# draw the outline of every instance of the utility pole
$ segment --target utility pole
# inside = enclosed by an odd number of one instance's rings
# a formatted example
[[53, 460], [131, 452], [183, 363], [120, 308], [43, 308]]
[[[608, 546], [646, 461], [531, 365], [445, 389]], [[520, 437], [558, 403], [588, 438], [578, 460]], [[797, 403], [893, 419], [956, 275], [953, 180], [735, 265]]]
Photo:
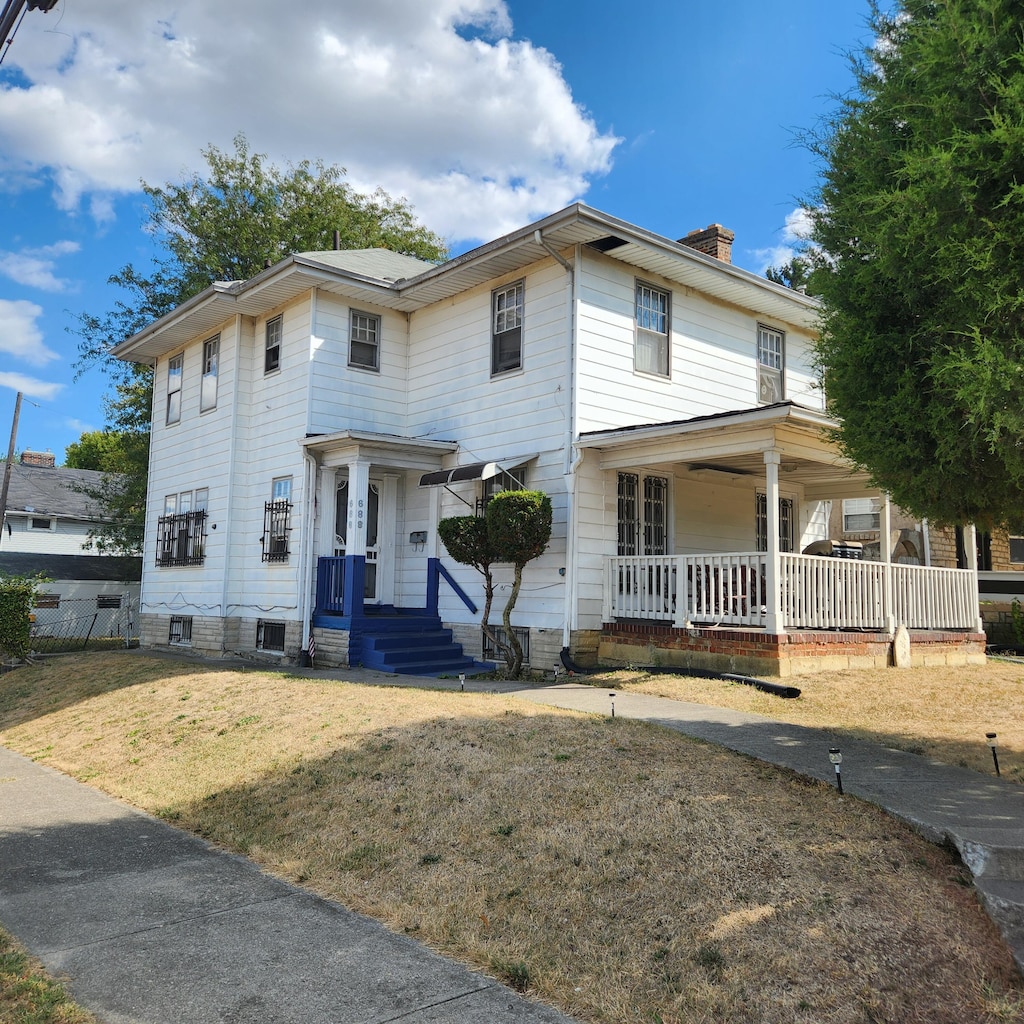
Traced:
[[18, 424], [22, 399], [22, 394], [19, 390], [17, 395], [12, 425], [8, 452], [4, 470], [2, 488], [0, 488], [0, 543], [2, 543], [3, 528], [5, 524], [10, 480], [12, 472]]

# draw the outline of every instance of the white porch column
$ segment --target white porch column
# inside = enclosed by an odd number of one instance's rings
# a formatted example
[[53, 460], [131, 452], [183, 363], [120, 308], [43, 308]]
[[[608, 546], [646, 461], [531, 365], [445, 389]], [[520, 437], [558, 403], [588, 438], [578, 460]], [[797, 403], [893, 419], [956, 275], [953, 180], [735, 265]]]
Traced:
[[369, 484], [369, 462], [362, 459], [356, 459], [348, 464], [349, 481], [348, 496], [347, 538], [346, 555], [366, 556], [366, 545], [367, 500]]
[[968, 564], [967, 568], [971, 571], [973, 584], [974, 608], [979, 611], [976, 620], [976, 632], [984, 632], [984, 624], [980, 612], [979, 582], [978, 573], [978, 560], [977, 531], [973, 522], [964, 528], [964, 540], [965, 552]]
[[768, 633], [778, 635], [785, 633], [781, 588], [781, 566], [779, 532], [779, 468], [781, 461], [781, 454], [774, 450], [764, 451], [764, 459], [766, 470], [766, 488], [767, 552], [766, 579], [767, 591], [766, 628]]
[[382, 477], [382, 487], [378, 536], [378, 600], [384, 604], [395, 604], [395, 570], [397, 563], [396, 553], [398, 474], [388, 473]]
[[891, 512], [891, 502], [888, 492], [882, 492], [882, 506], [880, 512], [880, 559], [883, 564], [883, 578], [884, 582], [883, 591], [885, 606], [883, 610], [883, 617], [886, 631], [890, 634], [894, 633], [896, 627], [895, 614], [895, 599], [894, 576], [891, 566], [892, 545], [891, 530], [892, 517]]
[[332, 468], [322, 468], [318, 492], [319, 516], [319, 527], [315, 554], [323, 556], [333, 556], [335, 547], [335, 522], [337, 490], [337, 470]]

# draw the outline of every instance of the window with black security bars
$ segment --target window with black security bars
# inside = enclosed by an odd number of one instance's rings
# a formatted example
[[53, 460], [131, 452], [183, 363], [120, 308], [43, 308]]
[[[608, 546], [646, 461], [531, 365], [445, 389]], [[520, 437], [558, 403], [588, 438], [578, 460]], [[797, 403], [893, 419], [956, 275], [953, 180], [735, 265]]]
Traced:
[[289, 556], [290, 524], [292, 503], [285, 501], [273, 501], [265, 503], [265, 512], [264, 531], [262, 539], [262, 562], [276, 562], [287, 561]]
[[[482, 631], [483, 640], [482, 647], [482, 655], [484, 659], [493, 660], [504, 657], [503, 653], [497, 643], [491, 640], [486, 631]], [[530, 627], [513, 627], [513, 632], [518, 640], [522, 649], [525, 663], [529, 664], [530, 646]], [[507, 634], [503, 627], [489, 626], [489, 630], [500, 643], [508, 643]]]
[[258, 650], [279, 652], [283, 653], [285, 648], [286, 626], [285, 622], [265, 620], [260, 619], [257, 623], [257, 637], [256, 646]]
[[158, 517], [156, 565], [163, 567], [200, 565], [204, 563], [206, 534], [205, 527], [207, 513], [204, 508], [190, 511]]

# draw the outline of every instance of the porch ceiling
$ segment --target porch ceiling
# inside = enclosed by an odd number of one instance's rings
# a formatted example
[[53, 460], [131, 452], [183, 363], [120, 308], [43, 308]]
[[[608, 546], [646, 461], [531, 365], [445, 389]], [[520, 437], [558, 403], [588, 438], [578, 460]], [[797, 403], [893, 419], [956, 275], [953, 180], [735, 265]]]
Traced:
[[802, 484], [808, 496], [836, 497], [845, 492], [857, 496], [872, 488], [867, 476], [846, 460], [824, 433], [836, 423], [820, 411], [807, 409], [788, 403], [670, 423], [644, 425], [582, 435], [578, 447], [597, 452], [602, 469], [626, 469], [638, 466], [673, 465], [703, 479], [765, 478], [765, 452], [777, 452], [780, 457], [780, 481]]

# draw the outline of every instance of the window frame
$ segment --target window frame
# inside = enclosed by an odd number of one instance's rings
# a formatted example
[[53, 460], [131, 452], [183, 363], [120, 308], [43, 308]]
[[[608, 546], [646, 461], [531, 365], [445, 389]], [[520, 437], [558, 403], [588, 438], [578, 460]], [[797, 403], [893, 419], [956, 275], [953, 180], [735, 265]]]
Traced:
[[[757, 377], [756, 388], [758, 404], [768, 405], [785, 400], [786, 332], [768, 324], [759, 322], [757, 326], [756, 343], [756, 359]], [[770, 385], [778, 394], [770, 394], [767, 389]], [[764, 344], [766, 342], [777, 342], [777, 346]], [[770, 359], [766, 359], [765, 355], [770, 355]]]
[[[28, 530], [38, 532], [53, 532], [56, 527], [56, 522], [52, 517], [31, 515], [28, 518]], [[45, 525], [37, 525], [41, 523], [45, 523]]]
[[[862, 498], [842, 498], [842, 527], [843, 533], [878, 533], [881, 528], [881, 498], [869, 496]], [[850, 525], [850, 519], [865, 518], [873, 519], [873, 525]], [[869, 503], [872, 507], [865, 510], [863, 507], [864, 503]]]
[[202, 369], [200, 389], [200, 414], [216, 409], [218, 400], [219, 352], [220, 335], [219, 333], [203, 342], [202, 353]]
[[[525, 279], [521, 279], [492, 290], [490, 310], [491, 362], [491, 378], [522, 371], [524, 348], [523, 344], [525, 312]], [[502, 346], [508, 343], [513, 338], [516, 351], [513, 364], [509, 355], [502, 356]], [[511, 306], [501, 303], [511, 293], [515, 297]], [[511, 327], [507, 325], [510, 310], [514, 311], [515, 322]], [[499, 330], [499, 323], [506, 325]]]
[[[380, 360], [382, 319], [380, 315], [371, 313], [361, 310], [350, 308], [349, 315], [349, 330], [348, 367], [378, 373], [380, 372]], [[358, 345], [372, 350], [373, 358], [372, 362], [361, 361], [355, 357], [355, 348]], [[357, 331], [369, 332], [372, 328], [374, 340], [370, 341], [365, 337], [357, 337]], [[357, 327], [357, 319], [366, 322]]]
[[272, 497], [264, 506], [264, 527], [261, 539], [261, 561], [267, 563], [287, 563], [290, 555], [290, 535], [293, 528], [291, 523], [293, 506], [291, 499], [293, 479], [292, 475], [273, 478], [271, 487]]
[[264, 375], [279, 372], [281, 367], [281, 354], [283, 338], [283, 313], [267, 320], [265, 326], [265, 344]]
[[[671, 379], [671, 350], [672, 296], [671, 291], [638, 278], [634, 282], [634, 372], [662, 379]], [[641, 342], [657, 339], [659, 366], [663, 364], [664, 369], [650, 369], [641, 365]], [[661, 296], [664, 301], [664, 309], [660, 310], [654, 308], [649, 301], [644, 303], [645, 296]], [[652, 329], [651, 324], [654, 317], [664, 320], [664, 330]]]
[[[262, 652], [280, 654], [285, 654], [287, 623], [281, 620], [260, 619], [257, 620], [255, 645], [257, 650]], [[280, 646], [267, 643], [267, 633], [273, 630], [272, 641], [276, 639], [279, 634]]]
[[[168, 645], [181, 646], [192, 646], [193, 615], [172, 615], [169, 620], [168, 629]], [[175, 626], [177, 626], [177, 636], [175, 636]]]
[[170, 425], [180, 422], [181, 414], [184, 352], [180, 352], [168, 359], [167, 378], [167, 395], [165, 424]]

